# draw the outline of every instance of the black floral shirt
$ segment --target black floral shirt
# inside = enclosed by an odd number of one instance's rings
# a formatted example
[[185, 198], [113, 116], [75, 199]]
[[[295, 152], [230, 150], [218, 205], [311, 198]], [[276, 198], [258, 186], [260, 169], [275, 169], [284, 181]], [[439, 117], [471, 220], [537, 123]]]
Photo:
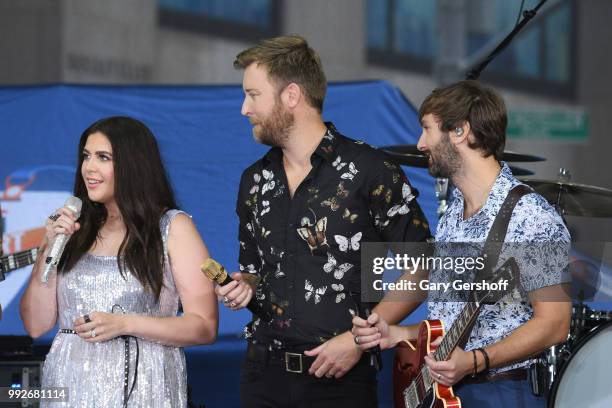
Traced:
[[342, 136], [331, 123], [326, 123], [328, 129], [321, 142], [311, 157], [312, 169], [291, 197], [282, 161], [282, 149], [273, 148], [262, 158], [245, 170], [241, 179], [237, 204], [237, 213], [240, 219], [239, 234], [240, 248], [239, 263], [241, 272], [256, 274], [261, 278], [255, 295], [260, 307], [274, 316], [272, 321], [255, 317], [244, 332], [250, 340], [277, 348], [305, 349], [321, 343], [351, 328], [351, 309], [355, 312], [360, 290], [361, 258], [360, 247], [363, 242], [420, 242], [430, 237], [428, 224], [416, 200], [418, 193], [409, 183], [403, 171], [382, 152], [364, 143]]

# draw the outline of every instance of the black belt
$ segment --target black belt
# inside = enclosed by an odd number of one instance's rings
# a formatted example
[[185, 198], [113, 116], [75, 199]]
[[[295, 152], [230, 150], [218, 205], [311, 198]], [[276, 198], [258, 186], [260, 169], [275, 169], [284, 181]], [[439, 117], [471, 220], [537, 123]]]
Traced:
[[497, 373], [483, 372], [478, 374], [474, 377], [468, 376], [463, 379], [461, 383], [470, 384], [478, 384], [487, 382], [498, 381], [518, 381], [527, 380], [528, 377], [526, 368], [517, 368], [510, 370], [506, 371]]
[[[124, 341], [124, 378], [123, 382], [124, 388], [123, 407], [127, 407], [127, 404], [136, 384], [137, 374], [138, 370], [139, 354], [139, 346], [138, 339], [134, 337], [136, 345], [136, 360], [135, 365], [134, 376], [131, 388], [128, 389], [129, 374], [130, 350], [130, 343], [129, 339], [133, 336], [120, 336]], [[71, 329], [60, 329], [58, 333], [71, 334], [78, 334], [75, 330]]]
[[310, 367], [316, 358], [314, 357], [304, 355], [302, 351], [294, 351], [283, 349], [270, 349], [266, 345], [249, 342], [247, 347], [246, 356], [248, 360], [264, 364], [264, 365], [275, 364], [284, 367], [287, 372], [299, 374], [307, 373]]
[[[282, 367], [287, 372], [299, 374], [308, 373], [311, 366], [316, 359], [316, 357], [306, 355], [300, 350], [275, 349], [263, 344], [248, 342], [246, 353], [246, 359], [255, 362], [265, 365], [276, 365]], [[369, 364], [369, 353], [364, 353], [357, 364]]]

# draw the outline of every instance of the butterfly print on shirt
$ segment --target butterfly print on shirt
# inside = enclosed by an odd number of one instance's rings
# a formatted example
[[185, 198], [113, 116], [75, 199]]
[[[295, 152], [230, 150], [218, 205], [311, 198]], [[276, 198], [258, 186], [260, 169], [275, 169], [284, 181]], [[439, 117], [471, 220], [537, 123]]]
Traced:
[[339, 280], [343, 278], [346, 272], [351, 269], [353, 265], [349, 263], [344, 263], [339, 266], [335, 257], [328, 252], [328, 263], [324, 264], [323, 268], [326, 273], [330, 273], [333, 272], [334, 278]]
[[314, 226], [310, 225], [305, 225], [297, 229], [298, 234], [303, 240], [307, 242], [311, 253], [318, 249], [327, 249], [328, 245], [327, 240], [325, 235], [327, 226], [327, 217], [324, 217], [318, 220]]
[[360, 240], [362, 236], [362, 232], [357, 232], [357, 233], [350, 238], [350, 239], [341, 235], [334, 235], [335, 240], [339, 247], [340, 251], [345, 252], [351, 250], [355, 251], [359, 250], [360, 246]]
[[309, 280], [305, 280], [305, 291], [306, 289], [305, 298], [306, 302], [308, 302], [312, 297], [314, 300], [314, 304], [318, 304], [321, 300], [327, 289], [327, 286], [323, 286], [319, 288], [315, 288]]
[[392, 217], [398, 214], [402, 215], [406, 214], [410, 211], [409, 204], [415, 197], [412, 193], [410, 186], [408, 184], [404, 183], [402, 187], [402, 201], [401, 203], [390, 208], [387, 213], [387, 217]]

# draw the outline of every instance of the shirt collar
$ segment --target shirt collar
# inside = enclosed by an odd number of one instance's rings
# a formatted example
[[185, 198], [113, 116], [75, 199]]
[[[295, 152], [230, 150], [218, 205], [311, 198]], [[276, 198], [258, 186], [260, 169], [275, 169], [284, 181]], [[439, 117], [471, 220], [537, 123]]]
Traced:
[[[331, 162], [337, 158], [337, 146], [338, 148], [340, 134], [335, 127], [332, 122], [324, 122], [327, 129], [321, 141], [311, 156], [311, 162], [317, 155], [327, 161]], [[268, 162], [275, 162], [280, 163], [282, 160], [282, 149], [278, 147], [273, 147], [265, 154], [264, 159]]]
[[[488, 216], [489, 211], [497, 211], [508, 193], [512, 188], [518, 182], [512, 173], [508, 165], [502, 161], [501, 163], [501, 169], [489, 193], [487, 200], [481, 209], [469, 219], [477, 218], [482, 214]], [[453, 190], [454, 199], [458, 202], [456, 208], [459, 214], [463, 214], [464, 198], [460, 190], [456, 186]]]
[[315, 150], [314, 154], [321, 156], [324, 159], [331, 162], [336, 159], [337, 155], [337, 146], [338, 148], [340, 134], [335, 127], [332, 122], [325, 122], [327, 130], [320, 143]]

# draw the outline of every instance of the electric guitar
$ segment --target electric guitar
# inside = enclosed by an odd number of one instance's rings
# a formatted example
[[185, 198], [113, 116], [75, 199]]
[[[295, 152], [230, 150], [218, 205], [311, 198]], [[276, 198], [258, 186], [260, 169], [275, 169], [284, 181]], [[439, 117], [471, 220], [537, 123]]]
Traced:
[[15, 270], [35, 263], [38, 253], [38, 248], [34, 248], [27, 250], [16, 253], [3, 256], [0, 257], [0, 281], [5, 280], [5, 275]]
[[[482, 290], [475, 290], [470, 293], [470, 301], [466, 303], [463, 309], [445, 335], [443, 324], [441, 320], [425, 320], [420, 323], [418, 336], [416, 340], [416, 347], [409, 341], [401, 342], [397, 345], [393, 367], [393, 378], [394, 404], [395, 408], [461, 408], [460, 399], [454, 395], [452, 388], [438, 383], [429, 375], [429, 371], [424, 361], [424, 357], [429, 353], [434, 352], [434, 359], [438, 361], [448, 360], [453, 350], [459, 343], [461, 339], [468, 335], [477, 316], [484, 303], [495, 303], [515, 287], [518, 280], [518, 267], [514, 258], [510, 258], [499, 268], [487, 282], [500, 284], [507, 281], [504, 291]], [[437, 347], [431, 344], [441, 336], [445, 336]]]

